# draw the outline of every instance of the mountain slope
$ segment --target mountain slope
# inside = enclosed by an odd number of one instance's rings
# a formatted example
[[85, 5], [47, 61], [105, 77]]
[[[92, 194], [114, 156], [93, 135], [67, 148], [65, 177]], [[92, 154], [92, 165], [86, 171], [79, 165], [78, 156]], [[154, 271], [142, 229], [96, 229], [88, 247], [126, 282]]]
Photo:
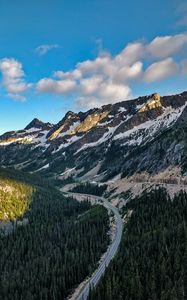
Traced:
[[0, 200], [1, 198], [0, 205], [0, 222], [6, 220], [13, 220], [22, 216], [27, 210], [31, 201], [34, 190], [31, 185], [27, 185], [18, 181], [9, 179], [1, 178], [0, 176]]
[[187, 100], [187, 91], [181, 94], [162, 97], [158, 94], [154, 94], [150, 96], [140, 97], [136, 99], [107, 105], [84, 112], [74, 113], [69, 111], [60, 122], [55, 125], [48, 123], [43, 123], [35, 118], [24, 130], [8, 132], [0, 136], [0, 165], [10, 166], [30, 172], [38, 172], [45, 173], [49, 176], [57, 175], [63, 179], [71, 176], [89, 178], [96, 180], [106, 180], [116, 175], [129, 176], [136, 172], [148, 171], [151, 174], [157, 173], [164, 170], [170, 166], [181, 166], [183, 174], [187, 171], [186, 158], [186, 134], [187, 110], [186, 106]]
[[187, 274], [186, 267], [186, 254], [185, 245], [186, 241], [185, 226], [187, 218], [187, 194], [182, 192], [171, 199], [165, 190], [157, 188], [148, 193], [145, 193], [128, 203], [123, 209], [125, 224], [122, 240], [119, 251], [114, 259], [109, 266], [99, 284], [90, 294], [89, 300], [106, 300], [113, 299], [117, 300], [128, 299], [146, 300], [155, 299], [182, 300], [187, 298], [184, 294], [186, 290], [185, 282]]
[[109, 218], [107, 209], [100, 205], [92, 205], [87, 201], [79, 202], [72, 198], [67, 198], [55, 188], [50, 186], [47, 181], [43, 180], [39, 181], [36, 175], [27, 174], [27, 176], [19, 171], [0, 169], [0, 278], [0, 299], [6, 300], [35, 299], [54, 299], [58, 300], [65, 299], [69, 296], [78, 285], [94, 272], [102, 255], [106, 252], [110, 238], [108, 234], [109, 230]]

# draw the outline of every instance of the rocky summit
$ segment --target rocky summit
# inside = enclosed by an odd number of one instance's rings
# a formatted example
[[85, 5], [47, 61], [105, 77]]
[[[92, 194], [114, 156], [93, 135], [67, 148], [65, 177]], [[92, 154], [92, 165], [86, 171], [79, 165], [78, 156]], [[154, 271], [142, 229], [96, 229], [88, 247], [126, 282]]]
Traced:
[[0, 160], [1, 166], [11, 167], [31, 172], [45, 173], [50, 177], [56, 176], [61, 179], [74, 178], [88, 178], [94, 180], [106, 181], [116, 176], [121, 177], [131, 176], [136, 172], [147, 172], [150, 174], [156, 174], [169, 168], [179, 166], [181, 170], [181, 175], [187, 172], [186, 148], [187, 134], [187, 91], [177, 95], [172, 95], [163, 97], [156, 93], [155, 94], [135, 99], [107, 105], [84, 112], [75, 113], [70, 111], [66, 114], [60, 122], [54, 125], [35, 119], [22, 130], [7, 132], [0, 137]]

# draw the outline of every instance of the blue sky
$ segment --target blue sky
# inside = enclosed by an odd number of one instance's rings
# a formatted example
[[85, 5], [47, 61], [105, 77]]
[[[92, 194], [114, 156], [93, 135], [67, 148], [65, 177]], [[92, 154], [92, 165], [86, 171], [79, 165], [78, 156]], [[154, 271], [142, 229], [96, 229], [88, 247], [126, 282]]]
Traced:
[[187, 6], [184, 1], [176, 0], [159, 0], [155, 1], [145, 0], [106, 0], [27, 0], [0, 0], [0, 109], [1, 113], [0, 124], [0, 133], [9, 130], [22, 128], [36, 116], [44, 121], [58, 122], [68, 110], [80, 111], [92, 107], [127, 99], [141, 95], [157, 92], [164, 94], [176, 93], [186, 90], [187, 66]]

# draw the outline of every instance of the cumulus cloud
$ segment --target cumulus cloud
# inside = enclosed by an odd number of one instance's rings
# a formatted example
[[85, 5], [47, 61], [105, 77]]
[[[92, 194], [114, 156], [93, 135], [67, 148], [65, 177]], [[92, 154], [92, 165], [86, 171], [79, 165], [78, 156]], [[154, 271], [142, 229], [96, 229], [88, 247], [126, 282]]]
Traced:
[[108, 54], [106, 53], [105, 55], [97, 57], [95, 60], [87, 60], [83, 62], [77, 64], [76, 68], [80, 71], [83, 76], [86, 76], [98, 74], [102, 74], [106, 76], [110, 76], [111, 75], [115, 72], [116, 68], [116, 66], [113, 62], [113, 61], [112, 57]]
[[49, 93], [60, 94], [64, 94], [73, 91], [76, 86], [76, 82], [72, 80], [68, 79], [64, 80], [56, 80], [48, 78], [44, 78], [39, 81], [37, 85], [37, 88], [39, 92]]
[[140, 42], [128, 44], [118, 55], [113, 57], [110, 53], [102, 53], [93, 60], [88, 60], [81, 62], [76, 65], [75, 69], [67, 72], [61, 71], [55, 71], [53, 74], [53, 78], [45, 78], [39, 81], [37, 85], [37, 89], [39, 92], [63, 94], [72, 92], [76, 94], [76, 104], [87, 108], [117, 101], [129, 99], [132, 94], [131, 89], [128, 85], [128, 82], [139, 78], [143, 71], [143, 63], [140, 61], [135, 61], [142, 56], [144, 47]]
[[131, 65], [138, 60], [144, 56], [145, 52], [145, 46], [143, 43], [139, 42], [134, 42], [136, 43], [129, 43], [115, 58], [115, 63], [120, 66], [122, 65], [126, 65], [127, 66]]
[[106, 82], [102, 84], [98, 92], [99, 96], [101, 97], [101, 99], [103, 98], [110, 102], [113, 101], [113, 102], [117, 100], [126, 99], [131, 95], [131, 89], [127, 86], [123, 85], [115, 84], [111, 82]]
[[24, 93], [30, 88], [31, 84], [26, 83], [25, 78], [24, 80], [25, 74], [23, 70], [22, 64], [16, 60], [12, 58], [5, 58], [0, 60], [0, 70], [2, 74], [2, 84], [5, 89], [10, 97], [16, 100], [24, 100], [25, 98]]
[[69, 79], [73, 80], [80, 79], [82, 75], [80, 71], [76, 69], [75, 70], [66, 72], [60, 71], [55, 71], [53, 74], [54, 77], [62, 79]]
[[139, 61], [130, 66], [125, 66], [119, 69], [116, 73], [114, 77], [114, 81], [117, 82], [122, 83], [127, 81], [134, 80], [138, 78], [142, 75], [143, 69], [142, 71], [143, 65], [143, 63]]
[[42, 56], [48, 53], [50, 50], [59, 48], [61, 47], [57, 44], [46, 44], [38, 46], [35, 50], [35, 54], [36, 53], [40, 56]]
[[[131, 85], [136, 83], [137, 81], [150, 83], [151, 82], [162, 80], [175, 74], [180, 69], [172, 56], [184, 50], [187, 45], [187, 33], [170, 36], [157, 37], [149, 43], [143, 41], [139, 41], [127, 44], [117, 55], [112, 55], [109, 53], [101, 51], [95, 59], [91, 60], [86, 60], [78, 63], [73, 70], [67, 70], [69, 71], [58, 70], [53, 73], [52, 77], [41, 79], [37, 85], [37, 90], [40, 92], [62, 94], [73, 93], [77, 105], [88, 108], [100, 105], [128, 99], [132, 96], [132, 89]], [[147, 68], [145, 71], [144, 62], [146, 61]]]
[[167, 57], [174, 54], [178, 53], [184, 46], [187, 46], [187, 34], [177, 34], [179, 35], [172, 36], [156, 37], [147, 47], [148, 52], [154, 57], [158, 58], [162, 58]]
[[76, 99], [76, 106], [79, 107], [84, 107], [88, 109], [91, 108], [111, 103], [111, 104], [121, 100], [128, 99], [132, 98], [132, 93], [130, 87], [126, 85], [117, 85], [112, 83], [106, 82], [101, 85], [101, 86], [97, 91], [97, 93], [88, 95], [81, 96]]
[[159, 81], [163, 79], [173, 75], [177, 73], [178, 71], [178, 65], [174, 62], [172, 58], [167, 58], [167, 59], [154, 63], [147, 68], [145, 72], [144, 77], [145, 81], [149, 83], [150, 82]]
[[100, 87], [100, 86], [103, 81], [103, 77], [101, 76], [93, 76], [93, 77], [82, 79], [80, 82], [80, 90], [81, 94], [85, 95], [89, 95], [94, 93], [97, 92]]
[[[159, 81], [174, 75], [179, 71], [179, 67], [183, 74], [187, 74], [187, 62], [185, 59], [177, 64], [175, 61], [175, 55], [183, 51], [184, 58], [184, 51], [187, 46], [187, 33], [182, 33], [171, 36], [156, 37], [149, 43], [144, 40], [127, 44], [118, 54], [114, 55], [108, 52], [100, 51], [97, 57], [92, 60], [90, 59], [77, 63], [74, 69], [65, 71], [63, 70], [57, 70], [53, 72], [52, 76], [40, 79], [35, 85], [35, 88], [39, 93], [64, 94], [73, 96], [77, 105], [88, 108], [118, 101], [129, 99], [132, 95], [132, 86], [138, 82], [149, 83]], [[9, 96], [17, 100], [24, 100], [25, 93], [32, 85], [26, 82], [22, 64], [14, 58], [5, 58], [0, 60], [0, 71], [2, 74], [2, 85], [6, 90]], [[52, 45], [41, 45], [35, 51], [40, 55], [46, 54], [49, 50], [60, 47], [56, 44]]]

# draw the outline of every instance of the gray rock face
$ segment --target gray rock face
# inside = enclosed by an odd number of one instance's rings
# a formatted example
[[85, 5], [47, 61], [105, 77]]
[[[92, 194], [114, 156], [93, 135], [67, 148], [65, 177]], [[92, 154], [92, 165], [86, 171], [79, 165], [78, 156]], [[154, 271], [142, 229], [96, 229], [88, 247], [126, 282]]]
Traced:
[[187, 120], [187, 91], [182, 94], [162, 97], [156, 93], [152, 95], [118, 103], [106, 105], [102, 107], [79, 113], [68, 112], [58, 124], [54, 125], [34, 119], [24, 130], [17, 131], [13, 131], [3, 134], [0, 138], [0, 165], [9, 166], [33, 172], [40, 172], [45, 173], [49, 176], [60, 175], [63, 177], [63, 173], [70, 174], [70, 176], [79, 177], [84, 175], [99, 164], [98, 174], [93, 176], [97, 176], [106, 180], [120, 173], [123, 176], [129, 176], [136, 172], [148, 171], [151, 174], [160, 172], [170, 166], [181, 166], [183, 172], [186, 172], [187, 166], [186, 154]]
[[46, 130], [51, 128], [52, 126], [53, 128], [53, 124], [49, 123], [50, 122], [46, 123], [45, 123], [40, 120], [36, 118], [34, 118], [25, 128], [24, 130], [29, 130], [33, 128]]

